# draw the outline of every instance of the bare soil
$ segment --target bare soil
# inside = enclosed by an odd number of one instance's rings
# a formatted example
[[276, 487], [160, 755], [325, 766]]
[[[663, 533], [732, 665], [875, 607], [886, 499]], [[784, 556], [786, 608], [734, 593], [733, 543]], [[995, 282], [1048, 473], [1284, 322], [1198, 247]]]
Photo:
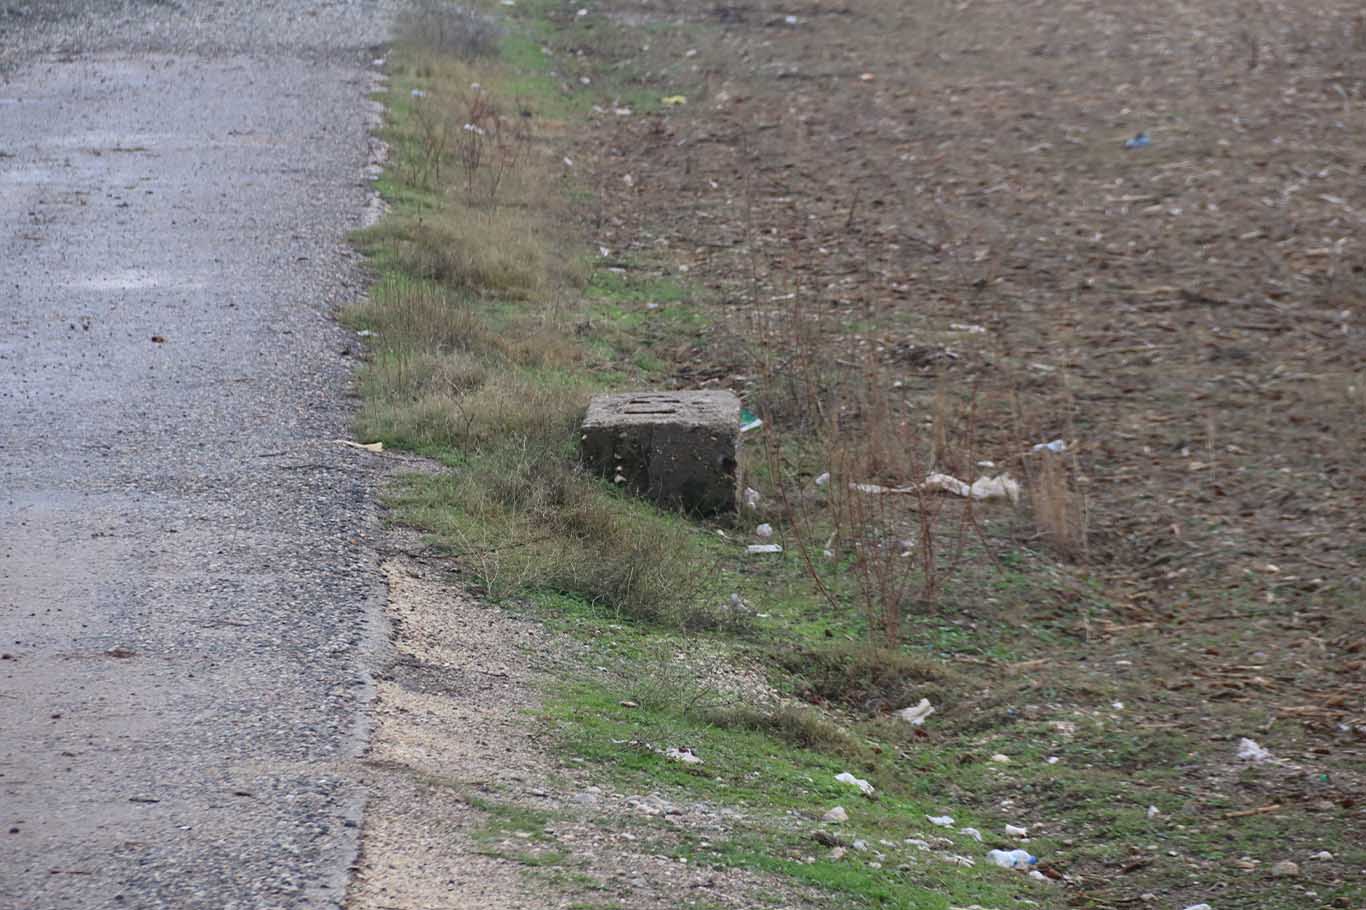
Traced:
[[[1084, 545], [1056, 556], [1076, 583], [1075, 593], [1004, 616], [982, 600], [940, 604], [945, 617], [1025, 626], [1051, 622], [1067, 632], [1052, 646], [1022, 639], [1016, 668], [983, 660], [984, 681], [1047, 716], [1063, 716], [1097, 692], [1114, 693], [1124, 735], [1199, 744], [1178, 791], [1206, 812], [1215, 838], [1262, 813], [1286, 829], [1282, 856], [1303, 860], [1327, 831], [1350, 842], [1366, 834], [1359, 794], [1366, 727], [1365, 501], [1366, 259], [1359, 233], [1366, 207], [1366, 26], [1357, 4], [1202, 2], [665, 3], [604, 1], [586, 19], [567, 6], [551, 13], [562, 30], [553, 48], [566, 92], [593, 92], [595, 74], [633, 73], [638, 89], [687, 100], [644, 115], [607, 96], [575, 158], [593, 175], [599, 205], [587, 228], [616, 264], [684, 276], [712, 302], [713, 327], [701, 342], [671, 351], [677, 385], [757, 390], [764, 378], [805, 368], [789, 327], [798, 317], [847, 368], [832, 385], [876, 372], [924, 414], [942, 392], [976, 399], [977, 457], [1027, 470], [1031, 444], [1066, 439], [1070, 487], [1083, 503]], [[1228, 900], [1254, 901], [1273, 856], [1223, 870], [1205, 861], [1164, 879], [1145, 864], [1078, 862], [1087, 898], [1109, 906], [1154, 891], [1196, 901], [1212, 887]], [[1276, 773], [1250, 783], [1234, 755], [1239, 737], [1257, 737], [1279, 757]], [[1017, 528], [1014, 544], [1047, 550], [1039, 533]], [[1075, 608], [1094, 593], [1107, 606], [1097, 618]], [[1063, 812], [1067, 795], [1023, 801]], [[1338, 869], [1319, 885], [1358, 875]], [[1125, 147], [1141, 131], [1148, 145]]]

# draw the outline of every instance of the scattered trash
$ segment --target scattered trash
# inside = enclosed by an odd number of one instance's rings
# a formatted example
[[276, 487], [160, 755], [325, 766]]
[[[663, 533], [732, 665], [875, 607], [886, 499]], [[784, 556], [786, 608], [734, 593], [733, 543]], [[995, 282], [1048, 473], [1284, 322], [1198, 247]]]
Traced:
[[1028, 875], [1031, 879], [1051, 884], [1052, 880], [1042, 872], [1036, 869], [1029, 870]]
[[368, 451], [374, 453], [378, 453], [383, 452], [384, 447], [382, 442], [377, 442], [366, 444], [341, 439], [337, 439], [332, 442], [352, 448]]
[[860, 839], [855, 839], [852, 844], [852, 847], [856, 850], [863, 852], [867, 851], [869, 848], [866, 840]]
[[1237, 753], [1238, 758], [1245, 761], [1264, 762], [1271, 759], [1271, 753], [1256, 742], [1247, 738], [1242, 738], [1239, 742]]
[[996, 865], [1005, 868], [1023, 868], [1037, 863], [1037, 857], [1022, 849], [1007, 851], [993, 849], [986, 854], [988, 859]]
[[1057, 764], [1060, 760], [1058, 756], [1050, 756], [1045, 759], [1047, 764]]
[[412, 97], [421, 98], [427, 96], [427, 92], [423, 90], [414, 88], [410, 93]]
[[816, 477], [814, 482], [817, 487], [823, 487], [828, 485], [831, 476], [829, 472], [824, 472]]
[[935, 473], [927, 476], [923, 484], [898, 487], [890, 487], [869, 483], [850, 483], [849, 488], [853, 491], [869, 495], [912, 494], [923, 491], [942, 492], [961, 497], [982, 500], [996, 498], [1008, 498], [1014, 503], [1019, 501], [1020, 484], [1007, 474], [980, 478], [970, 485], [952, 476]]
[[785, 23], [789, 25], [797, 25], [799, 20], [797, 16], [793, 15], [786, 15], [785, 18]]
[[867, 82], [873, 82], [876, 78], [875, 74], [869, 72], [865, 72], [860, 75], [860, 81]]
[[757, 509], [762, 497], [759, 491], [747, 487], [744, 491], [743, 496], [743, 501], [746, 508], [752, 510]]
[[1314, 854], [1309, 858], [1315, 860], [1321, 860], [1325, 861], [1334, 859], [1334, 855], [1329, 851], [1325, 850]]
[[675, 95], [671, 96], [666, 96], [661, 99], [661, 103], [667, 106], [680, 106], [685, 105], [687, 101], [686, 96], [680, 95]]
[[671, 747], [665, 751], [665, 757], [671, 760], [687, 764], [693, 765], [702, 763], [702, 759], [694, 753], [692, 749], [688, 747], [679, 748]]
[[841, 806], [835, 806], [821, 817], [823, 822], [840, 823], [847, 822], [849, 818], [847, 811]]
[[755, 528], [755, 535], [763, 539], [769, 539], [773, 534], [773, 529], [771, 525], [767, 523], [762, 523]]
[[1198, 903], [1200, 904], [1191, 905], [1183, 909], [1185, 910], [1214, 910], [1208, 903]]
[[1027, 828], [1020, 827], [1010, 824], [1006, 824], [1004, 828], [1004, 832], [1008, 837], [1023, 838], [1028, 838], [1028, 833]]
[[1147, 808], [1146, 816], [1149, 820], [1155, 818], [1160, 814], [1160, 810], [1155, 806], [1151, 805]]
[[580, 8], [576, 13], [576, 17], [583, 17], [587, 16], [589, 12], [587, 8]]
[[961, 497], [968, 497], [971, 492], [971, 487], [962, 481], [949, 475], [938, 473], [927, 476], [923, 485], [925, 489], [949, 493]]
[[971, 837], [978, 842], [982, 842], [983, 838], [980, 832], [976, 828], [970, 827], [966, 827], [959, 830], [964, 834]]
[[974, 482], [971, 488], [971, 495], [974, 500], [981, 500], [995, 498], [1009, 498], [1013, 504], [1019, 501], [1020, 485], [1006, 473], [989, 478], [981, 478]]
[[637, 702], [630, 700], [623, 700], [619, 702], [619, 706], [630, 708], [636, 708], [640, 706]]
[[375, 337], [378, 333], [368, 329], [362, 329], [357, 332], [358, 337], [365, 338], [371, 337]]
[[1270, 873], [1273, 877], [1282, 878], [1297, 877], [1301, 874], [1298, 864], [1289, 860], [1283, 860], [1274, 863], [1271, 868]]
[[756, 417], [741, 425], [740, 430], [743, 433], [750, 432], [763, 426], [763, 420]]
[[984, 334], [988, 330], [983, 326], [975, 324], [949, 323], [949, 329], [954, 331], [965, 332], [971, 334]]
[[1133, 137], [1125, 141], [1124, 147], [1131, 150], [1145, 148], [1151, 145], [1151, 140], [1146, 131], [1141, 131]]
[[948, 815], [938, 816], [928, 816], [927, 814], [926, 819], [932, 824], [939, 827], [953, 827], [954, 823], [953, 817]]
[[1067, 444], [1064, 439], [1059, 438], [1046, 443], [1035, 444], [1030, 451], [1037, 452], [1045, 451], [1060, 454], [1068, 450]]
[[776, 544], [762, 544], [758, 545], [749, 545], [746, 549], [748, 554], [774, 554], [783, 552], [783, 546]]
[[871, 783], [864, 779], [858, 778], [846, 771], [835, 776], [836, 781], [858, 787], [863, 794], [867, 796], [871, 796], [875, 794], [875, 789]]
[[1123, 710], [1125, 706], [1122, 701], [1114, 701], [1111, 706], [1115, 710]]
[[917, 705], [904, 708], [895, 712], [895, 716], [914, 726], [921, 726], [929, 716], [935, 712], [935, 708], [930, 703], [928, 698], [922, 698]]
[[951, 864], [959, 866], [971, 867], [975, 866], [975, 860], [968, 857], [956, 854], [943, 854], [942, 858]]

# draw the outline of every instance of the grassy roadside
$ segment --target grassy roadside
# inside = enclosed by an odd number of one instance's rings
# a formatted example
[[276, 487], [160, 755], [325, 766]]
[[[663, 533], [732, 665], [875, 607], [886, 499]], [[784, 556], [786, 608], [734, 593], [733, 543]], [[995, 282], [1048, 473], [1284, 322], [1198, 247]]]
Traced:
[[[1114, 617], [1103, 592], [1007, 537], [989, 561], [979, 539], [965, 542], [965, 565], [934, 610], [910, 616], [897, 649], [873, 649], [854, 572], [831, 572], [828, 599], [813, 591], [795, 552], [761, 564], [742, 555], [747, 533], [767, 512], [706, 528], [627, 499], [574, 467], [576, 423], [591, 392], [664, 382], [716, 318], [709, 294], [667, 263], [590, 248], [579, 230], [601, 210], [583, 157], [585, 118], [596, 98], [637, 115], [659, 108], [665, 93], [693, 91], [683, 79], [655, 85], [623, 62], [631, 30], [546, 3], [525, 4], [482, 39], [460, 30], [470, 23], [454, 18], [439, 42], [398, 48], [391, 59], [386, 132], [393, 156], [380, 188], [392, 210], [384, 222], [357, 237], [379, 276], [369, 301], [346, 318], [372, 336], [358, 434], [432, 457], [450, 470], [405, 478], [389, 496], [394, 520], [423, 529], [483, 590], [589, 643], [607, 671], [565, 682], [542, 719], [568, 751], [605, 784], [737, 811], [721, 833], [703, 839], [644, 821], [637, 833], [679, 860], [760, 870], [810, 887], [817, 903], [880, 907], [1000, 906], [1021, 897], [1045, 906], [1108, 906], [1105, 876], [1140, 876], [1157, 893], [1199, 894], [1231, 864], [1255, 862], [1223, 894], [1256, 893], [1261, 907], [1303, 906], [1302, 888], [1263, 876], [1285, 838], [1323, 839], [1346, 858], [1350, 816], [1237, 815], [1247, 804], [1207, 792], [1195, 781], [1209, 746], [1130, 721], [1123, 705], [1165, 697], [1132, 672], [1051, 675], [1049, 665], [1090, 643], [1091, 627]], [[1006, 821], [1031, 827], [1030, 849], [1064, 871], [1087, 869], [1072, 886], [1042, 884], [984, 865], [985, 847], [1015, 845], [1002, 831]], [[1229, 768], [1246, 795], [1281, 786], [1276, 768]], [[925, 731], [886, 717], [925, 696], [940, 712]], [[832, 780], [843, 769], [873, 782], [881, 798], [871, 802]], [[667, 760], [660, 752], [685, 745], [704, 758], [700, 767]], [[838, 803], [849, 809], [848, 824], [821, 825], [820, 815]], [[1318, 893], [1325, 902], [1353, 899], [1350, 884]], [[953, 814], [956, 830], [937, 829], [925, 816]], [[775, 480], [759, 458], [749, 467], [761, 479]], [[986, 845], [960, 832], [965, 825], [981, 829]]]

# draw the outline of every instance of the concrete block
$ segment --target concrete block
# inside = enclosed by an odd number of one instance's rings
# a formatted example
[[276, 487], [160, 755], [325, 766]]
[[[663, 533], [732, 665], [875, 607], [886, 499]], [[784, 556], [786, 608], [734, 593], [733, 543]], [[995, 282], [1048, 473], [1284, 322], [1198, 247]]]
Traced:
[[600, 395], [592, 397], [582, 429], [581, 452], [584, 464], [592, 470], [661, 505], [703, 515], [735, 510], [740, 479], [737, 475], [740, 413], [740, 400], [729, 392], [707, 391], [659, 393], [653, 392]]

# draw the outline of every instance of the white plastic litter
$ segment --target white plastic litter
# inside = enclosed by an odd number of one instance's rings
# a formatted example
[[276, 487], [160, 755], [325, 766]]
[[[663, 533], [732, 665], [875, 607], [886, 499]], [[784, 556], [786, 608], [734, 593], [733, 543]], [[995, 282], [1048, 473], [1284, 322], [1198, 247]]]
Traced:
[[971, 492], [971, 486], [956, 478], [946, 474], [936, 473], [927, 476], [923, 485], [927, 490], [945, 492], [961, 497], [968, 497]]
[[929, 716], [935, 712], [935, 708], [931, 704], [927, 698], [922, 698], [919, 703], [913, 706], [907, 707], [895, 712], [896, 717], [914, 726], [921, 726]]
[[747, 487], [743, 494], [743, 499], [745, 507], [752, 510], [757, 509], [762, 497], [759, 491]]
[[1022, 868], [1037, 863], [1037, 858], [1024, 849], [1017, 849], [1008, 851], [993, 849], [986, 854], [988, 859], [994, 864], [1003, 868]]
[[1155, 806], [1151, 805], [1147, 808], [1146, 815], [1148, 819], [1152, 819], [1160, 815], [1160, 810]]
[[747, 546], [747, 553], [754, 554], [770, 554], [783, 552], [783, 546], [776, 544], [763, 544], [761, 545], [751, 545]]
[[333, 442], [347, 447], [366, 451], [374, 453], [380, 453], [384, 451], [384, 447], [382, 442], [368, 443], [360, 443], [353, 441], [341, 439], [332, 440]]
[[702, 763], [702, 759], [694, 753], [692, 749], [687, 747], [678, 748], [672, 747], [665, 751], [665, 757], [671, 760], [680, 762], [686, 764], [698, 764]]
[[970, 485], [963, 481], [949, 475], [936, 473], [928, 475], [922, 484], [897, 487], [891, 487], [870, 483], [850, 482], [849, 487], [852, 491], [868, 495], [911, 494], [923, 491], [947, 493], [958, 497], [979, 500], [998, 498], [1008, 498], [1014, 503], [1018, 502], [1020, 494], [1020, 484], [1007, 474], [979, 478]]
[[1017, 503], [1020, 495], [1020, 484], [1007, 474], [1001, 474], [994, 477], [986, 478], [980, 478], [972, 484], [970, 490], [973, 499], [980, 500], [995, 498], [1008, 498], [1013, 503]]
[[824, 472], [815, 478], [815, 485], [819, 487], [825, 487], [829, 482], [831, 476], [829, 472]]
[[858, 778], [846, 771], [835, 776], [836, 781], [853, 786], [857, 786], [864, 795], [871, 796], [875, 793], [875, 788], [870, 782], [864, 779]]
[[1200, 904], [1191, 905], [1183, 909], [1185, 910], [1212, 910], [1212, 906], [1207, 903], [1198, 903]]
[[1053, 453], [1060, 454], [1067, 451], [1068, 446], [1064, 439], [1058, 438], [1046, 443], [1042, 443], [1034, 445], [1031, 451], [1036, 452], [1048, 451]]
[[1271, 759], [1270, 752], [1251, 739], [1243, 738], [1239, 741], [1237, 753], [1238, 758], [1245, 761], [1264, 762]]
[[839, 823], [847, 822], [849, 818], [847, 811], [841, 806], [836, 806], [822, 815], [822, 821], [828, 822]]
[[943, 854], [942, 857], [945, 861], [958, 866], [971, 867], [975, 866], [975, 862], [972, 858], [956, 854]]
[[1023, 838], [1028, 837], [1028, 832], [1026, 828], [1008, 824], [1004, 828], [1004, 832], [1008, 837]]
[[1031, 879], [1045, 883], [1051, 884], [1052, 880], [1050, 879], [1037, 869], [1029, 870], [1028, 875]]
[[988, 330], [983, 326], [975, 324], [949, 323], [950, 330], [964, 332], [971, 334], [983, 334]]
[[752, 431], [763, 426], [763, 420], [759, 418], [755, 418], [752, 420], [747, 422], [740, 427], [740, 432], [744, 433]]
[[940, 816], [928, 816], [927, 814], [926, 819], [932, 824], [939, 827], [953, 827], [954, 823], [953, 817], [948, 815]]
[[980, 832], [976, 828], [970, 827], [966, 827], [959, 830], [964, 834], [971, 837], [978, 842], [982, 842], [983, 838]]
[[1334, 859], [1334, 855], [1329, 851], [1325, 850], [1314, 854], [1310, 858], [1314, 860], [1330, 860]]
[[771, 525], [767, 523], [764, 523], [757, 526], [754, 533], [760, 538], [765, 539], [772, 537], [773, 533], [773, 529]]

